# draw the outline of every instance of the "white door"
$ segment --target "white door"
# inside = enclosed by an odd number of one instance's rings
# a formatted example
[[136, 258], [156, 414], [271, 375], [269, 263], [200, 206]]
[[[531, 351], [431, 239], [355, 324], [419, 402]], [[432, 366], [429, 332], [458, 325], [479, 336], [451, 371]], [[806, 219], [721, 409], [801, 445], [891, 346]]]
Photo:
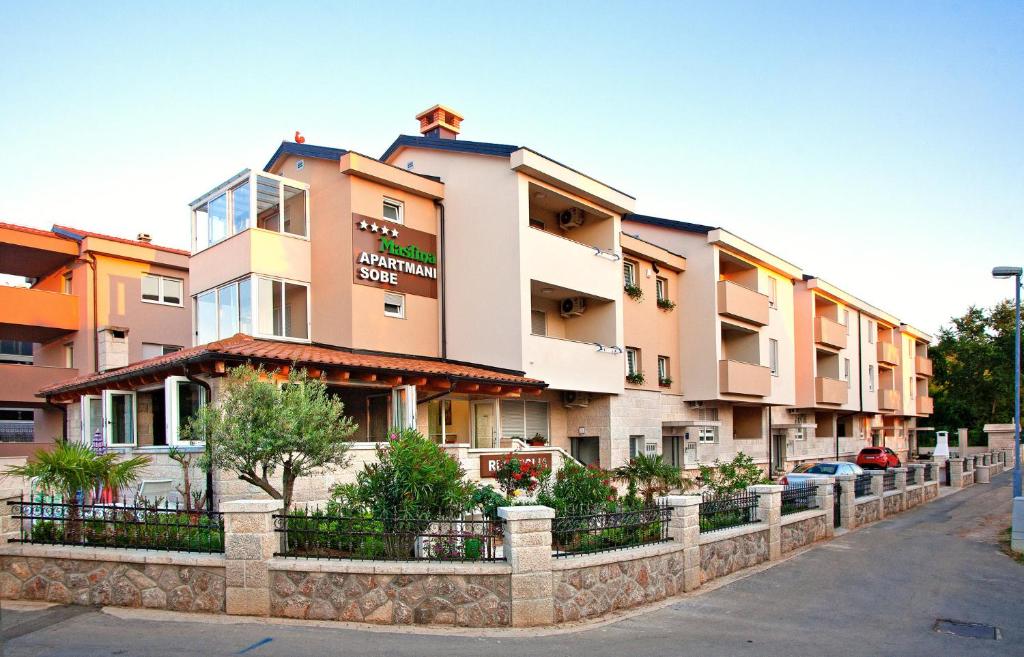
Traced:
[[473, 415], [474, 419], [473, 427], [474, 431], [473, 440], [473, 446], [479, 448], [495, 448], [496, 432], [495, 403], [489, 399], [485, 401], [476, 401], [472, 402]]
[[82, 397], [81, 407], [82, 411], [82, 443], [88, 446], [93, 444], [94, 436], [97, 431], [100, 431], [100, 442], [104, 442], [103, 431], [103, 400], [98, 396], [88, 395]]
[[112, 391], [108, 390], [103, 392], [103, 409], [106, 443], [111, 446], [135, 446], [136, 430], [135, 392]]
[[687, 440], [684, 447], [683, 460], [683, 467], [687, 469], [697, 467], [697, 443], [693, 440]]

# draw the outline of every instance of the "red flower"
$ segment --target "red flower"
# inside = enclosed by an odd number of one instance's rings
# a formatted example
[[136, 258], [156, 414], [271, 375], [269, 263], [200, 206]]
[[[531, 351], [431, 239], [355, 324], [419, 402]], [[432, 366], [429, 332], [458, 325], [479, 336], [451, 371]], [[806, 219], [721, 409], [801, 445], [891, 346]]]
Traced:
[[514, 473], [516, 474], [513, 474], [513, 478], [518, 481], [522, 479], [522, 474], [518, 473]]

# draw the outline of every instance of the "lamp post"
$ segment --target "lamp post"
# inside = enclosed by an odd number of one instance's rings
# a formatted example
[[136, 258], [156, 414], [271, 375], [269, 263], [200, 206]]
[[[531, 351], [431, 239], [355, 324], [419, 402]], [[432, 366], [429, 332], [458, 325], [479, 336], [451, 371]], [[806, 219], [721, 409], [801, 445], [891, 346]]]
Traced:
[[991, 274], [996, 278], [1013, 278], [1015, 282], [1015, 335], [1014, 350], [1015, 356], [1014, 377], [1014, 412], [1015, 460], [1013, 482], [1013, 498], [1022, 497], [1021, 466], [1021, 420], [1020, 415], [1021, 343], [1021, 319], [1020, 315], [1022, 274], [1024, 274], [1024, 267], [994, 267]]

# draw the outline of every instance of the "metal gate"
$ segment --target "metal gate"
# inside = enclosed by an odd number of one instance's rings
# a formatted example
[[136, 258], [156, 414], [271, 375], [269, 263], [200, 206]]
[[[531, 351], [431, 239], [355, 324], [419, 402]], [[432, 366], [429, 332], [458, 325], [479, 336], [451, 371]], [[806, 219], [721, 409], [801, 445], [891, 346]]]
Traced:
[[840, 482], [835, 482], [833, 494], [834, 502], [833, 516], [834, 522], [834, 527], [839, 527], [841, 524], [841, 492], [842, 488]]

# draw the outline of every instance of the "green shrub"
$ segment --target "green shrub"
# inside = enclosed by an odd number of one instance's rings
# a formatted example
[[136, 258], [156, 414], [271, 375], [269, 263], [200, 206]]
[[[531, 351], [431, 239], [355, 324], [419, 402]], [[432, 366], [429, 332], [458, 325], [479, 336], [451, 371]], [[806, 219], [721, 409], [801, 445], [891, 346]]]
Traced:
[[617, 497], [616, 491], [611, 485], [611, 476], [608, 472], [595, 467], [585, 467], [567, 459], [554, 477], [546, 477], [542, 479], [540, 492], [537, 497], [537, 502], [555, 509], [558, 516], [579, 515], [587, 515], [597, 513], [614, 508]]
[[699, 481], [709, 492], [716, 496], [721, 496], [745, 490], [749, 486], [770, 483], [770, 480], [748, 455], [740, 452], [730, 461], [722, 462], [717, 458], [712, 465], [699, 465]]

